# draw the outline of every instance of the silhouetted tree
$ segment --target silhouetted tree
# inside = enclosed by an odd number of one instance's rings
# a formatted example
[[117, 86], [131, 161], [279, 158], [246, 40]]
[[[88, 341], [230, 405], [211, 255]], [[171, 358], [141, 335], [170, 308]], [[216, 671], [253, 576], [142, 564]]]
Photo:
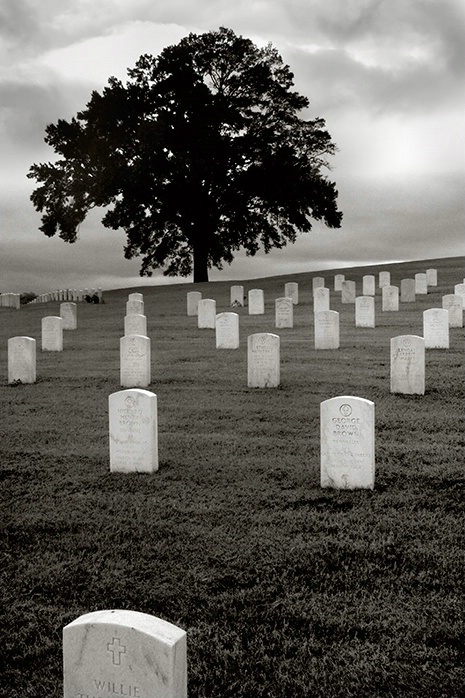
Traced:
[[43, 212], [41, 230], [48, 236], [58, 235], [70, 243], [76, 241], [78, 228], [92, 207], [106, 207], [102, 225], [115, 229], [123, 228], [127, 235], [126, 258], [142, 255], [140, 275], [151, 275], [153, 268], [164, 268], [164, 274], [185, 276], [194, 271], [194, 281], [208, 281], [208, 269], [232, 262], [234, 252], [243, 247], [252, 256], [262, 247], [266, 253], [294, 241], [299, 233], [311, 230], [311, 219], [322, 220], [330, 227], [339, 227], [343, 215], [337, 209], [335, 184], [320, 172], [336, 149], [322, 119], [306, 120], [298, 115], [309, 103], [307, 98], [292, 90], [294, 77], [272, 45], [263, 48], [225, 28], [199, 35], [192, 34], [166, 49], [157, 57], [143, 55], [129, 72], [126, 85], [112, 76], [100, 95], [95, 90], [85, 108], [69, 121], [62, 120], [47, 126], [45, 140], [60, 157], [55, 163], [33, 164], [28, 175], [41, 185], [30, 195], [36, 210]]

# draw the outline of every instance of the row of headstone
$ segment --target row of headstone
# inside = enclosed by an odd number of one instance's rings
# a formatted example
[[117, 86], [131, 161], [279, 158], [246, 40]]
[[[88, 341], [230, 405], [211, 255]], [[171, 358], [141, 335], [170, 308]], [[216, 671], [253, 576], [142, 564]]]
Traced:
[[103, 292], [101, 288], [83, 289], [62, 289], [38, 295], [38, 296], [30, 302], [33, 304], [67, 301], [76, 302], [81, 302], [90, 297], [97, 298], [99, 303], [103, 302]]
[[0, 307], [8, 307], [16, 309], [20, 309], [20, 294], [16, 293], [2, 293], [0, 296]]
[[151, 341], [147, 334], [147, 319], [145, 315], [145, 307], [143, 294], [139, 292], [129, 293], [126, 305], [126, 314], [124, 318], [124, 336], [120, 338], [120, 386], [127, 388], [147, 388], [151, 382]]

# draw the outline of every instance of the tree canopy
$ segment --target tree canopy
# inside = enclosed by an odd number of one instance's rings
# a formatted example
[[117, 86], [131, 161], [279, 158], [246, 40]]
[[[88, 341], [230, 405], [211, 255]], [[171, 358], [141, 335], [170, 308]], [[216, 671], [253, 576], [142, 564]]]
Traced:
[[293, 90], [293, 75], [274, 47], [259, 48], [250, 40], [237, 35], [228, 28], [197, 35], [192, 34], [162, 51], [158, 57], [142, 55], [133, 69], [129, 69], [126, 85], [112, 76], [101, 94], [94, 90], [86, 107], [68, 122], [61, 119], [47, 126], [45, 140], [60, 157], [53, 163], [32, 164], [28, 176], [40, 183], [30, 197], [36, 209], [43, 214], [40, 228], [48, 237], [57, 234], [66, 241], [75, 242], [79, 227], [92, 207], [104, 207], [103, 226], [113, 229], [123, 228], [127, 236], [124, 257], [142, 256], [140, 275], [151, 275], [153, 269], [162, 268], [165, 275], [194, 275], [194, 281], [208, 281], [208, 269], [232, 262], [235, 252], [243, 247], [252, 256], [261, 248], [266, 252], [295, 241], [298, 233], [311, 231], [311, 220], [323, 220], [328, 227], [339, 228], [342, 216], [337, 207], [335, 185], [321, 172], [336, 149], [322, 119], [305, 120], [298, 115], [309, 105], [308, 99]]

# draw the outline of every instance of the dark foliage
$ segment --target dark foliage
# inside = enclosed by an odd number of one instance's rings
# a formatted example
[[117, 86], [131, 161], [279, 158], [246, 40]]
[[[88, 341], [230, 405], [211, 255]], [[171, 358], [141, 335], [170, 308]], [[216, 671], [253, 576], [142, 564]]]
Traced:
[[28, 175], [41, 183], [30, 197], [37, 211], [43, 212], [41, 229], [48, 237], [57, 234], [68, 242], [76, 241], [78, 229], [92, 207], [105, 207], [103, 226], [114, 229], [123, 228], [127, 235], [126, 258], [142, 255], [141, 275], [150, 275], [154, 268], [164, 268], [164, 275], [187, 275], [194, 271], [194, 281], [208, 281], [208, 268], [232, 262], [235, 251], [243, 247], [252, 256], [261, 248], [266, 252], [295, 241], [298, 233], [311, 231], [311, 219], [324, 221], [329, 227], [339, 227], [343, 215], [337, 210], [335, 185], [320, 170], [328, 166], [327, 157], [336, 151], [323, 119], [305, 120], [298, 115], [309, 103], [307, 98], [292, 90], [294, 76], [271, 44], [262, 49], [226, 28], [200, 35], [191, 34], [156, 57], [144, 54], [130, 71], [126, 85], [112, 76], [101, 94], [94, 91], [85, 109], [70, 120], [47, 126], [45, 140], [60, 157], [55, 163], [33, 164]]

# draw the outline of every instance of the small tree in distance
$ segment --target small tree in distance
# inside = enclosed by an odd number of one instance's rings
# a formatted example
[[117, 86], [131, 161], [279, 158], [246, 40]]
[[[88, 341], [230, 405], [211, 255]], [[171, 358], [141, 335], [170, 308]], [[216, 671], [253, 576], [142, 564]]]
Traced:
[[293, 75], [271, 44], [263, 48], [225, 28], [199, 35], [191, 34], [176, 45], [165, 48], [158, 57], [143, 55], [129, 72], [126, 85], [112, 76], [101, 94], [94, 91], [85, 109], [70, 120], [47, 125], [45, 140], [60, 157], [55, 163], [33, 164], [28, 175], [40, 184], [30, 196], [37, 211], [43, 212], [41, 230], [50, 237], [58, 233], [66, 242], [76, 242], [78, 229], [90, 209], [104, 206], [103, 226], [114, 229], [123, 228], [127, 236], [124, 257], [142, 256], [140, 275], [151, 275], [153, 269], [163, 268], [165, 276], [188, 276], [193, 270], [194, 282], [208, 281], [208, 269], [233, 261], [234, 252], [242, 248], [252, 256], [262, 247], [266, 253], [296, 240], [298, 233], [311, 231], [311, 219], [323, 220], [328, 227], [338, 228], [343, 215], [337, 210], [335, 184], [320, 172], [336, 149], [322, 119], [304, 120], [297, 114], [309, 105], [308, 99], [292, 90]]

